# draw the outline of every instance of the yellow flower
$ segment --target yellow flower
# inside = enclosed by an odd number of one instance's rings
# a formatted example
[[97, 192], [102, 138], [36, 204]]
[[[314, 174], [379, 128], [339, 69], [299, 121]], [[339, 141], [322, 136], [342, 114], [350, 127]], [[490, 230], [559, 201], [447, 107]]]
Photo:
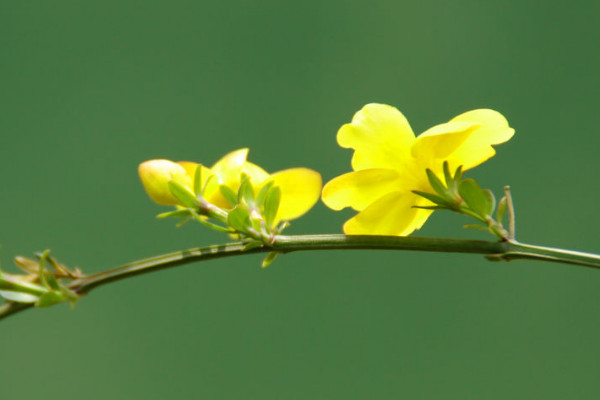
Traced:
[[322, 197], [325, 204], [336, 211], [349, 206], [360, 212], [344, 224], [344, 233], [349, 234], [394, 235], [406, 236], [422, 226], [433, 211], [414, 207], [432, 205], [432, 203], [411, 191], [432, 192], [425, 170], [430, 169], [443, 180], [442, 170], [444, 161], [448, 161], [451, 171], [462, 165], [463, 170], [475, 167], [494, 155], [495, 151], [491, 146], [508, 141], [515, 132], [500, 113], [487, 109], [472, 110], [459, 115], [448, 122], [432, 127], [416, 138], [408, 122], [401, 112], [392, 106], [381, 104], [368, 104], [355, 114], [351, 123], [343, 125], [338, 132], [337, 141], [341, 147], [354, 149], [352, 167], [354, 171], [335, 178], [326, 184], [323, 190]]
[[195, 196], [201, 194], [194, 192], [194, 178], [197, 167], [201, 166], [201, 177], [200, 188], [204, 188], [202, 196], [207, 202], [224, 209], [232, 209], [235, 205], [230, 204], [221, 192], [220, 186], [224, 185], [237, 193], [243, 176], [248, 176], [256, 192], [271, 181], [281, 190], [281, 199], [275, 222], [296, 219], [312, 208], [319, 198], [322, 182], [320, 174], [313, 170], [306, 168], [296, 168], [288, 169], [269, 174], [260, 167], [246, 160], [249, 150], [245, 148], [228, 153], [210, 168], [194, 162], [185, 161], [177, 162], [166, 160], [151, 160], [141, 163], [138, 170], [140, 178], [150, 198], [161, 205], [181, 205], [171, 193], [168, 184], [172, 179], [188, 190]]

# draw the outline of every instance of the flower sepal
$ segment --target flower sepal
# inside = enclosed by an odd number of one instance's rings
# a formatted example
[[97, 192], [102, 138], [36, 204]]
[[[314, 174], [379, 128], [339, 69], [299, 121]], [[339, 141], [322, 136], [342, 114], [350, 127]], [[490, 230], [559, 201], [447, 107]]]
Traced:
[[[37, 307], [48, 307], [57, 304], [66, 302], [70, 303], [74, 306], [81, 296], [70, 289], [61, 281], [67, 279], [71, 280], [82, 277], [81, 271], [77, 269], [72, 271], [51, 257], [49, 250], [45, 250], [40, 256], [39, 262], [23, 257], [15, 257], [15, 263], [27, 273], [18, 275], [4, 273], [0, 270], [0, 297], [12, 302], [33, 304]], [[53, 268], [51, 269], [47, 268], [45, 264], [50, 264]]]
[[[510, 197], [510, 191], [506, 189], [506, 195], [499, 201], [497, 211], [495, 197], [489, 189], [482, 189], [474, 179], [463, 179], [462, 167], [460, 165], [453, 175], [450, 171], [448, 162], [443, 162], [444, 182], [430, 170], [426, 170], [429, 183], [435, 193], [412, 191], [416, 194], [430, 201], [434, 205], [422, 206], [415, 206], [415, 208], [431, 209], [433, 210], [446, 209], [474, 218], [485, 225], [468, 224], [463, 228], [485, 230], [502, 240], [514, 240], [514, 234], [505, 229], [502, 222]], [[515, 224], [511, 215], [511, 226]], [[494, 209], [496, 213], [494, 219]]]

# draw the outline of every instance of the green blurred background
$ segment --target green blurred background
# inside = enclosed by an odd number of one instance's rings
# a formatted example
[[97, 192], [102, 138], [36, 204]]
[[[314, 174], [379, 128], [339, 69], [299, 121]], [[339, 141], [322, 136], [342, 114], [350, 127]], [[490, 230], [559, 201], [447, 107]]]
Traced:
[[[487, 107], [501, 111], [518, 133], [494, 159], [468, 174], [499, 194], [504, 184], [512, 184], [518, 215], [518, 236], [522, 241], [600, 252], [597, 178], [599, 137], [595, 127], [600, 103], [599, 2], [575, 0], [562, 5], [532, 1], [241, 1], [26, 1], [0, 2], [0, 156], [2, 261], [7, 270], [13, 256], [49, 248], [65, 263], [95, 272], [159, 253], [226, 241], [225, 237], [192, 224], [176, 230], [173, 222], [153, 218], [162, 209], [147, 198], [136, 175], [137, 163], [150, 158], [187, 159], [211, 164], [230, 150], [249, 146], [251, 160], [271, 171], [302, 165], [321, 171], [325, 181], [348, 170], [351, 153], [336, 146], [335, 131], [367, 102], [386, 102], [401, 109], [417, 133], [469, 109]], [[600, 394], [600, 271], [578, 267], [531, 262], [489, 263], [479, 256], [402, 252], [351, 251], [288, 254], [261, 271], [259, 255], [224, 259], [144, 276], [103, 287], [80, 302], [74, 311], [65, 306], [27, 312], [0, 322], [0, 370], [2, 398], [173, 399], [205, 398], [218, 399], [596, 399]], [[351, 212], [334, 213], [321, 204], [292, 226], [288, 233], [337, 233]], [[484, 233], [462, 230], [463, 218], [439, 212], [417, 235], [486, 238]]]

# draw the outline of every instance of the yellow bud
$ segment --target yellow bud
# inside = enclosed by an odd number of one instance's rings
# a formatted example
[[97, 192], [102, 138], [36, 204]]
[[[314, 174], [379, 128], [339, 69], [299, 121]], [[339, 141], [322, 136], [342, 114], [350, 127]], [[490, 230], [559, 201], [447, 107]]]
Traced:
[[168, 185], [169, 181], [175, 181], [183, 186], [187, 188], [191, 188], [191, 179], [186, 172], [185, 168], [178, 164], [169, 160], [158, 159], [143, 162], [139, 165], [138, 172], [143, 185], [150, 198], [157, 203], [161, 205], [179, 205], [177, 199], [172, 195]]

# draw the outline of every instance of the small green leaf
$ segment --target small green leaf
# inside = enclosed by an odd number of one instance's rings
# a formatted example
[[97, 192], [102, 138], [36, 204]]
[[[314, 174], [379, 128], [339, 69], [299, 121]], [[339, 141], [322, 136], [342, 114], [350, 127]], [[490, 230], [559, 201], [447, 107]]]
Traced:
[[23, 303], [34, 303], [38, 301], [39, 297], [34, 295], [20, 292], [0, 290], [0, 297], [4, 298], [5, 300], [14, 302]]
[[496, 216], [496, 220], [500, 223], [502, 223], [507, 207], [507, 200], [506, 196], [503, 196], [500, 200], [497, 207]]
[[436, 204], [443, 207], [444, 208], [449, 208], [450, 204], [447, 200], [435, 194], [427, 193], [428, 192], [415, 191], [411, 191], [414, 193], [429, 200], [435, 204]]
[[256, 197], [256, 205], [258, 209], [259, 209], [261, 213], [264, 212], [264, 205], [266, 197], [266, 195], [274, 184], [274, 182], [270, 181], [264, 185], [260, 190]]
[[238, 197], [234, 191], [228, 186], [224, 185], [220, 185], [219, 188], [221, 193], [228, 203], [233, 207], [235, 207], [238, 203]]
[[35, 304], [36, 307], [43, 308], [47, 307], [67, 301], [61, 293], [53, 291], [49, 291], [40, 297]]
[[248, 251], [262, 246], [264, 244], [260, 241], [258, 241], [254, 240], [249, 242], [243, 247], [242, 251]]
[[449, 165], [448, 161], [444, 161], [443, 166], [444, 177], [446, 182], [446, 185], [450, 191], [454, 191], [453, 190], [456, 186], [456, 185], [455, 181], [454, 181], [449, 169]]
[[190, 190], [179, 183], [172, 180], [168, 182], [168, 186], [171, 193], [180, 203], [182, 205], [189, 208], [194, 209], [198, 209], [198, 201], [195, 196]]
[[218, 231], [227, 233], [231, 233], [231, 231], [229, 228], [218, 225], [213, 223], [209, 221], [207, 217], [201, 216], [194, 212], [191, 215], [196, 221], [209, 228]]
[[484, 189], [483, 192], [484, 194], [487, 199], [487, 204], [486, 202], [487, 207], [486, 212], [486, 216], [491, 216], [493, 213], [495, 208], [496, 202], [496, 200], [494, 195], [492, 191], [488, 189]]
[[194, 178], [194, 193], [199, 195], [202, 189], [201, 187], [202, 177], [202, 165], [198, 164], [195, 171]]
[[254, 207], [254, 190], [251, 182], [249, 177], [245, 175], [242, 175], [242, 179], [239, 188], [237, 197], [238, 203], [244, 203], [250, 207]]
[[188, 217], [186, 217], [180, 221], [176, 224], [176, 227], [179, 228], [186, 224], [186, 223], [190, 221], [191, 218], [188, 214]]
[[474, 229], [486, 231], [489, 231], [488, 227], [482, 226], [483, 225], [471, 224], [467, 224], [463, 226], [463, 228], [468, 229]]
[[463, 166], [461, 164], [456, 170], [453, 179], [454, 181], [459, 182], [462, 180], [463, 175], [464, 171], [462, 170]]
[[173, 217], [176, 218], [189, 217], [190, 213], [189, 209], [180, 209], [176, 210], [159, 214], [156, 216], [160, 219]]
[[240, 205], [238, 205], [233, 209], [229, 212], [227, 220], [228, 225], [234, 229], [239, 232], [246, 233], [250, 230], [251, 224], [249, 214], [246, 208]]
[[429, 169], [426, 170], [430, 185], [434, 191], [438, 193], [439, 195], [443, 197], [448, 195], [448, 190], [437, 176]]
[[442, 206], [412, 206], [412, 208], [424, 209], [433, 210], [439, 210], [448, 209], [448, 207]]
[[263, 261], [262, 264], [262, 268], [265, 268], [269, 266], [277, 257], [279, 253], [277, 252], [269, 252]]
[[265, 222], [268, 227], [272, 227], [274, 221], [278, 211], [281, 197], [281, 191], [279, 187], [273, 186], [268, 191], [266, 195], [265, 201], [264, 212]]
[[472, 211], [480, 217], [485, 218], [490, 215], [490, 207], [493, 206], [492, 202], [489, 196], [478, 184], [474, 179], [465, 179], [460, 183], [459, 190], [459, 194]]

